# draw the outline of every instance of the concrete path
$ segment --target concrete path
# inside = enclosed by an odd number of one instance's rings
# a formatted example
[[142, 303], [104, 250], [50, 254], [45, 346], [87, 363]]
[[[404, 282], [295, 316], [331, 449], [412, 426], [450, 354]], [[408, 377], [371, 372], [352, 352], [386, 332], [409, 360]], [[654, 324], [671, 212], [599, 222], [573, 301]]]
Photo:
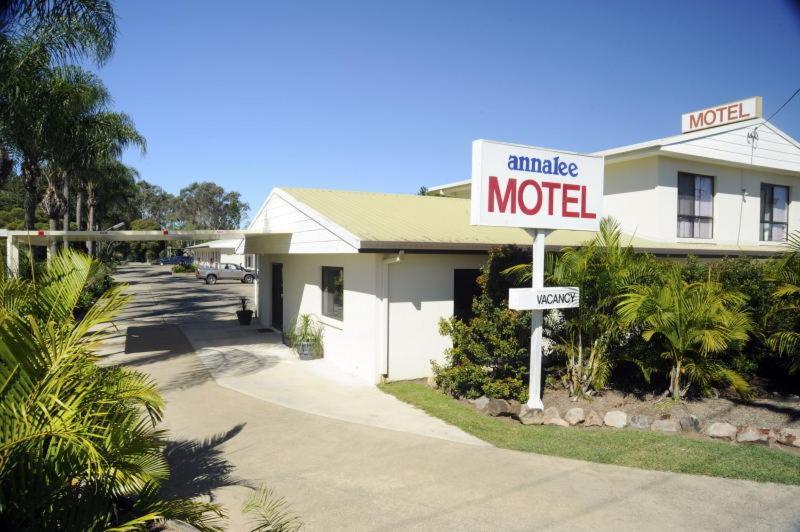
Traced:
[[210, 332], [214, 321], [231, 315], [236, 305], [235, 295], [250, 287], [221, 284], [210, 287], [164, 275], [152, 275], [153, 269], [133, 268], [121, 271], [120, 280], [131, 282], [135, 299], [120, 323], [120, 334], [106, 346], [110, 362], [125, 362], [151, 374], [161, 385], [167, 404], [165, 425], [174, 439], [168, 450], [174, 472], [168, 489], [183, 496], [210, 496], [230, 508], [230, 530], [245, 530], [245, 521], [238, 510], [250, 487], [264, 482], [290, 501], [310, 530], [529, 530], [552, 529], [648, 530], [800, 530], [800, 488], [796, 487], [647, 471], [561, 459], [456, 442], [315, 415], [280, 406], [217, 384], [181, 329], [206, 324]]
[[243, 327], [231, 319], [210, 323], [185, 323], [180, 326], [207, 370], [219, 385], [272, 403], [305, 412], [349, 422], [429, 436], [458, 442], [484, 446], [488, 444], [381, 391], [377, 387], [361, 382], [358, 378], [330, 365], [326, 359], [299, 360], [291, 349], [282, 344], [280, 334], [258, 332], [256, 327]]

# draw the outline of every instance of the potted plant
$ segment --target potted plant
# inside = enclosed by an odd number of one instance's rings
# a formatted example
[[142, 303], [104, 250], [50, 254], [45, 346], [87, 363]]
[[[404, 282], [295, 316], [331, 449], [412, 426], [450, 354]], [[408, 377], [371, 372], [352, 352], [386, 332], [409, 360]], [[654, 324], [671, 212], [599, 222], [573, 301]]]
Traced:
[[289, 345], [296, 351], [301, 359], [308, 359], [321, 358], [323, 355], [323, 330], [320, 324], [316, 323], [312, 316], [308, 314], [304, 314], [299, 317], [298, 323], [292, 328], [288, 334]]
[[251, 323], [253, 315], [253, 310], [247, 308], [247, 302], [248, 298], [242, 295], [240, 298], [241, 305], [241, 309], [236, 312], [238, 321], [240, 325], [248, 325]]

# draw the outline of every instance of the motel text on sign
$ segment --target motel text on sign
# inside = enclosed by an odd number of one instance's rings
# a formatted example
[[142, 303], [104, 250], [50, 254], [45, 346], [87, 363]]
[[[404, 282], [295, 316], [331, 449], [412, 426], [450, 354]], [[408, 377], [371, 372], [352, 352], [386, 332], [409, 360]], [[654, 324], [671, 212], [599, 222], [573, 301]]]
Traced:
[[686, 133], [699, 130], [762, 117], [762, 98], [757, 96], [746, 99], [688, 113], [682, 114], [682, 133]]

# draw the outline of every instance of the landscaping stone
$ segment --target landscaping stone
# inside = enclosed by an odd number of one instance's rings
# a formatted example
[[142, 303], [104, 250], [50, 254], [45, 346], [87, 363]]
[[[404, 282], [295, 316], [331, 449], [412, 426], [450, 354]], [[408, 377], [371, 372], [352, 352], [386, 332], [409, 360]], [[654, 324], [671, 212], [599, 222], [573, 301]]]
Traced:
[[489, 402], [486, 411], [490, 416], [512, 415], [512, 410], [511, 406], [508, 401], [503, 399], [493, 398], [489, 400]]
[[754, 443], [768, 445], [770, 438], [770, 429], [765, 429], [750, 427], [744, 427], [736, 434], [736, 441], [740, 443]]
[[485, 413], [490, 401], [491, 400], [485, 395], [473, 400], [472, 399], [472, 403], [475, 407], [478, 410]]
[[627, 423], [627, 414], [622, 411], [614, 410], [616, 411], [610, 411], [606, 413], [603, 420], [605, 425], [616, 428], [624, 428]]
[[577, 407], [568, 410], [564, 416], [564, 420], [568, 422], [569, 425], [575, 425], [584, 421], [585, 420], [584, 409]]
[[566, 421], [559, 417], [551, 417], [549, 418], [545, 417], [543, 424], [546, 425], [554, 425], [564, 427], [568, 427], [571, 425]]
[[642, 430], [649, 430], [651, 426], [653, 421], [649, 416], [643, 415], [631, 415], [628, 421], [628, 425], [630, 428]]
[[710, 425], [707, 430], [707, 435], [714, 438], [733, 440], [736, 438], [737, 428], [729, 423], [721, 422], [715, 422]]
[[552, 406], [547, 408], [546, 408], [543, 413], [545, 422], [549, 419], [561, 419], [559, 412], [557, 408]]
[[697, 416], [693, 415], [689, 415], [684, 417], [680, 419], [680, 427], [682, 431], [687, 432], [700, 432], [701, 426], [700, 420]]
[[549, 407], [544, 410], [543, 416], [543, 425], [555, 425], [564, 427], [568, 427], [570, 425], [566, 421], [561, 418], [558, 411], [556, 407]]
[[800, 447], [800, 428], [784, 428], [779, 431], [777, 441], [784, 445], [791, 446]]
[[591, 410], [585, 419], [584, 426], [598, 426], [598, 427], [603, 425], [603, 420], [595, 410]]
[[523, 425], [539, 425], [543, 424], [544, 420], [544, 412], [540, 409], [529, 408], [528, 406], [523, 404], [520, 409], [518, 417], [520, 421]]
[[653, 431], [668, 433], [676, 433], [680, 431], [679, 423], [672, 419], [660, 419], [655, 421], [651, 424], [650, 429]]

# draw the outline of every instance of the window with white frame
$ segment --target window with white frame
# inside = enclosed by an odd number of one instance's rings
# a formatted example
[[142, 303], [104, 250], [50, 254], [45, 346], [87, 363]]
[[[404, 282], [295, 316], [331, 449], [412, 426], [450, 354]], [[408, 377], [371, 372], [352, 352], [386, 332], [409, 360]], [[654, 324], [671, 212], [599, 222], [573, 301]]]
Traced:
[[714, 186], [713, 177], [686, 173], [678, 173], [678, 204], [677, 233], [679, 238], [713, 238], [713, 206]]
[[760, 240], [765, 241], [786, 241], [788, 233], [788, 221], [789, 187], [762, 183], [761, 188]]

